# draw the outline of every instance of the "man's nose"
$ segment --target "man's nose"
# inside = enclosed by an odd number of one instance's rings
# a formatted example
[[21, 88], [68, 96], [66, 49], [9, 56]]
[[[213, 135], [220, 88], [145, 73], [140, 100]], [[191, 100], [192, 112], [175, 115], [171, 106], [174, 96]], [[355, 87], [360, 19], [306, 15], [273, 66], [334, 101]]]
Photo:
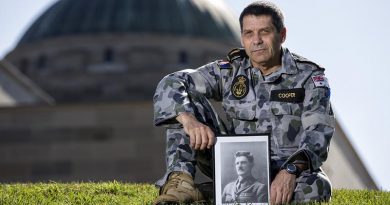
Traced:
[[263, 43], [262, 36], [258, 34], [255, 34], [253, 38], [254, 38], [253, 41], [254, 44], [257, 45], [262, 44]]

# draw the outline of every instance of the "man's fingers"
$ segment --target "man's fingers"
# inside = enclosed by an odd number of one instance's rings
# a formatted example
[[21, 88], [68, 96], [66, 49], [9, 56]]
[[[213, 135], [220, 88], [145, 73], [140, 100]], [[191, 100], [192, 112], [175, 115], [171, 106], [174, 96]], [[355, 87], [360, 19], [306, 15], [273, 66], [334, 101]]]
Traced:
[[207, 148], [209, 149], [213, 146], [215, 142], [215, 138], [214, 134], [211, 130], [211, 129], [208, 128], [207, 130], [208, 140]]
[[193, 130], [190, 130], [187, 134], [189, 135], [190, 139], [190, 146], [191, 148], [195, 148], [195, 142], [196, 138], [195, 134]]
[[277, 193], [275, 187], [271, 185], [271, 197], [270, 198], [271, 204], [275, 204], [276, 199], [276, 195]]
[[201, 131], [201, 138], [202, 140], [200, 149], [203, 150], [205, 149], [208, 144], [208, 139], [207, 132], [205, 128], [202, 128]]
[[276, 193], [275, 205], [276, 204], [281, 204], [283, 199], [282, 196], [283, 198], [283, 194], [279, 189]]
[[195, 131], [196, 135], [195, 134], [196, 138], [195, 143], [195, 148], [193, 149], [198, 150], [200, 148], [202, 140], [202, 138], [201, 134], [199, 130], [197, 130]]
[[286, 191], [282, 191], [281, 194], [281, 203], [284, 204], [288, 203], [288, 193], [287, 195]]
[[271, 189], [271, 204], [281, 204], [282, 202], [283, 193], [280, 187], [276, 184], [272, 184]]
[[292, 194], [288, 194], [287, 197], [287, 201], [284, 203], [289, 203], [290, 202], [292, 198]]

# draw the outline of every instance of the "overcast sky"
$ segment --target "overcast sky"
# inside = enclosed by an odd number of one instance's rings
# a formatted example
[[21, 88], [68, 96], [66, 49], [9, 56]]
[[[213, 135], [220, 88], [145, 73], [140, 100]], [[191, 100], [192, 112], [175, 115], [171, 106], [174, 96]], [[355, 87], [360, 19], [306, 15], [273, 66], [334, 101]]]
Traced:
[[[389, 82], [390, 72], [387, 61], [387, 50], [390, 45], [389, 37], [390, 33], [387, 22], [390, 18], [390, 1], [382, 0], [365, 1], [361, 0], [330, 0], [324, 1], [302, 0], [280, 0], [274, 1], [284, 12], [287, 31], [287, 39], [284, 45], [294, 52], [312, 60], [326, 68], [326, 74], [330, 82], [332, 93], [331, 98], [337, 118], [355, 148], [380, 188], [390, 190], [389, 158], [390, 134], [390, 105], [386, 105], [390, 99], [390, 86]], [[0, 58], [13, 49], [18, 40], [32, 22], [56, 0], [26, 0], [22, 1], [8, 0], [0, 0]], [[237, 18], [242, 9], [252, 1], [244, 0], [225, 0], [232, 12]]]

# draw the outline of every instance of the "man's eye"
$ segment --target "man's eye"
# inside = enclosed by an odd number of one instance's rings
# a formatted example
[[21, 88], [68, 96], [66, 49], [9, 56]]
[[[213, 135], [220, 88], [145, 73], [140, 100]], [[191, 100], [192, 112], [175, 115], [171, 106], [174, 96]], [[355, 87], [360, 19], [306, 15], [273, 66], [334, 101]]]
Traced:
[[252, 32], [248, 32], [243, 34], [245, 35], [243, 36], [248, 37], [250, 37], [254, 34]]
[[267, 29], [262, 30], [260, 31], [262, 35], [265, 35], [270, 33], [271, 31]]

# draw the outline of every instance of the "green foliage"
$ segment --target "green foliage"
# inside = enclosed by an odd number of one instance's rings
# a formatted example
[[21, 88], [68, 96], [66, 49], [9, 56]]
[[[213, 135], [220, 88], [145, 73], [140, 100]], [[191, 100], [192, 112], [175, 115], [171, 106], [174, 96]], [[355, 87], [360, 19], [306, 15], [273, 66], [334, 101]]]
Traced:
[[[4, 205], [35, 204], [44, 205], [48, 204], [53, 205], [63, 205], [110, 204], [119, 204], [138, 205], [151, 204], [158, 194], [158, 189], [150, 184], [134, 184], [115, 182], [90, 183], [39, 183], [17, 184], [0, 184], [0, 204]], [[333, 196], [331, 202], [321, 204], [338, 205], [347, 205], [351, 204], [366, 205], [385, 205], [390, 204], [390, 192], [363, 190], [334, 190]]]

